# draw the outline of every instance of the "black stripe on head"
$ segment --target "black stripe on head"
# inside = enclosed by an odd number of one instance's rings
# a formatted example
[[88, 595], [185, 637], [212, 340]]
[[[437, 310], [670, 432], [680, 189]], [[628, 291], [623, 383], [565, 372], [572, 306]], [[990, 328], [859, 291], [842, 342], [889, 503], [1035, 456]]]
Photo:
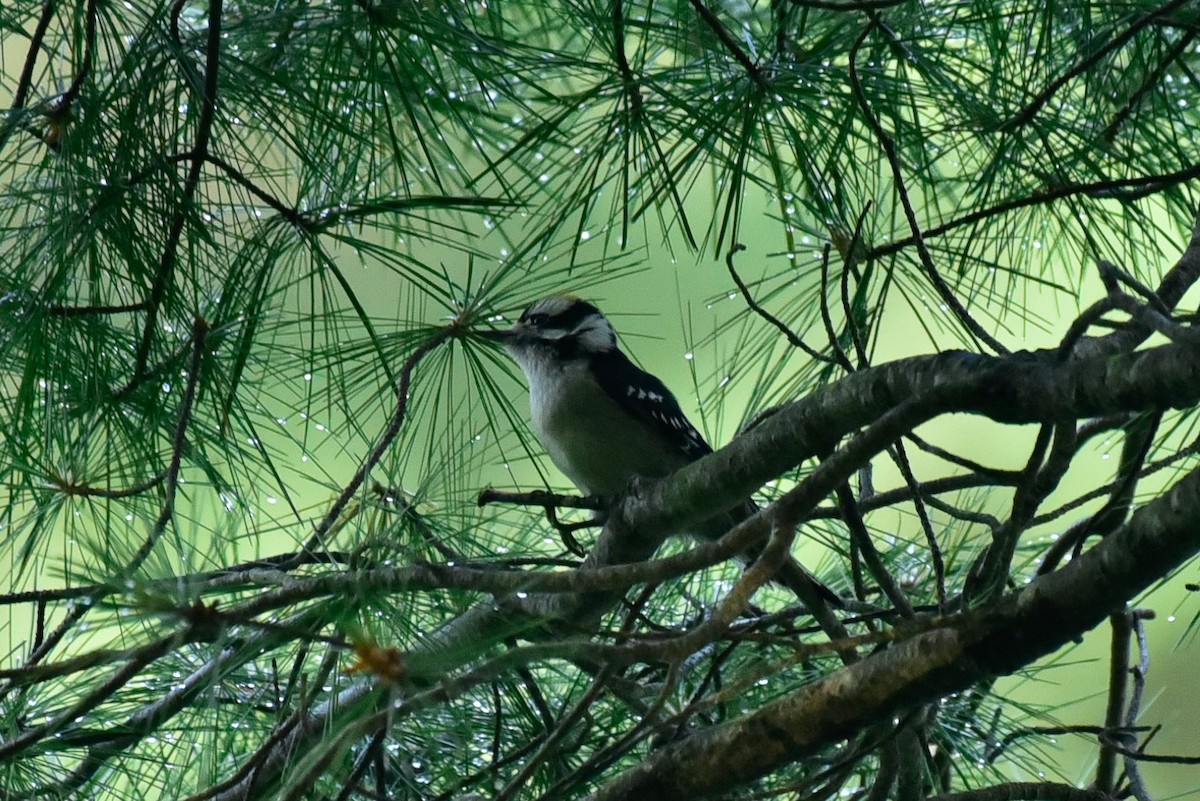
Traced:
[[552, 323], [557, 327], [567, 330], [573, 330], [588, 317], [601, 315], [597, 307], [587, 301], [575, 300], [561, 313], [551, 318]]
[[596, 306], [586, 301], [570, 296], [553, 296], [539, 301], [526, 308], [519, 321], [541, 328], [550, 328], [571, 331], [584, 319], [590, 315], [599, 315], [600, 313]]
[[595, 305], [569, 295], [548, 297], [533, 304], [521, 315], [520, 323], [532, 341], [540, 341], [543, 346], [552, 345], [564, 358], [616, 348], [616, 338], [611, 326]]

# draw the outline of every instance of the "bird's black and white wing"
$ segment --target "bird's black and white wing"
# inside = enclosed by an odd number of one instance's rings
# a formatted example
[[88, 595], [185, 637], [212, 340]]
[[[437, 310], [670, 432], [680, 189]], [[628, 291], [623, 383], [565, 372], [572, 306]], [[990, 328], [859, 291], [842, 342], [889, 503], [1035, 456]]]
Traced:
[[682, 411], [675, 397], [659, 379], [636, 366], [618, 349], [594, 355], [591, 367], [593, 377], [606, 393], [615, 400], [632, 416], [648, 425], [678, 449], [688, 462], [713, 452], [708, 444]]

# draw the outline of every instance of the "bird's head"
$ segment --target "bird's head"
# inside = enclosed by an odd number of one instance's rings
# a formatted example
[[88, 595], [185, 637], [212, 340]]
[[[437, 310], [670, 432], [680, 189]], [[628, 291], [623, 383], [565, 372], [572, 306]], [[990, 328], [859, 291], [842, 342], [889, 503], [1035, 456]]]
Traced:
[[579, 355], [614, 350], [616, 346], [616, 335], [610, 323], [593, 304], [572, 295], [556, 295], [539, 300], [527, 308], [516, 323], [506, 331], [486, 332], [485, 336], [503, 343], [512, 355], [517, 356], [543, 351], [553, 351], [560, 355]]

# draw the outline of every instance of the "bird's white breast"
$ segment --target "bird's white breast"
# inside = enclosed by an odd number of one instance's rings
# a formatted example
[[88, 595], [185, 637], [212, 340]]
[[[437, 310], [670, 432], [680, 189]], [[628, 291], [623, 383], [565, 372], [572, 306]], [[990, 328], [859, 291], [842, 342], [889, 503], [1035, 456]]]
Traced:
[[557, 467], [585, 494], [614, 495], [624, 490], [635, 477], [661, 477], [681, 467], [688, 460], [649, 426], [629, 414], [596, 383], [586, 363], [581, 360], [557, 362], [527, 352], [515, 355], [529, 382], [531, 415], [534, 431]]

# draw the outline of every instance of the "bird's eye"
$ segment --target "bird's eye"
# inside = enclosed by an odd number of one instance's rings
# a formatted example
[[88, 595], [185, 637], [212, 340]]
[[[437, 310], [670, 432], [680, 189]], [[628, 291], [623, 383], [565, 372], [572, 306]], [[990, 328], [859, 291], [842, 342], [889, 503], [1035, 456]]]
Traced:
[[534, 314], [528, 315], [525, 321], [528, 326], [540, 327], [548, 321], [548, 316], [543, 313], [536, 313]]

